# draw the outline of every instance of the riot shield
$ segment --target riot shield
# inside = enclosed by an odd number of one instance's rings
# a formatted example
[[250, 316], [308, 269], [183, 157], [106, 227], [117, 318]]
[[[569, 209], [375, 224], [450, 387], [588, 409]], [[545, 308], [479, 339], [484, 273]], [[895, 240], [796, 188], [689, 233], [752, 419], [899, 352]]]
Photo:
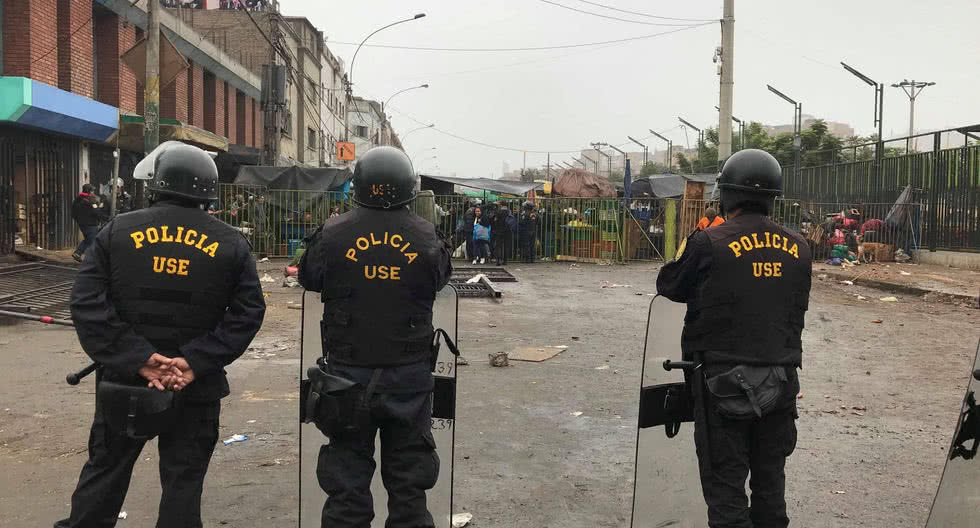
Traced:
[[641, 374], [640, 406], [636, 450], [633, 507], [631, 526], [635, 528], [652, 528], [665, 526], [689, 528], [702, 528], [707, 526], [707, 511], [701, 490], [690, 410], [689, 396], [684, 387], [684, 372], [678, 369], [665, 370], [665, 360], [681, 360], [680, 340], [686, 305], [673, 302], [663, 296], [655, 296], [650, 305]]
[[966, 528], [980, 525], [980, 460], [976, 457], [980, 440], [980, 410], [977, 406], [977, 397], [980, 393], [980, 343], [978, 343], [977, 355], [971, 369], [965, 395], [963, 399], [941, 480], [925, 528]]
[[[437, 527], [447, 528], [451, 527], [456, 379], [456, 359], [444, 343], [440, 348], [435, 369], [435, 387], [433, 398], [432, 434], [436, 444], [440, 462], [439, 476], [436, 486], [427, 492], [427, 504]], [[299, 528], [320, 528], [323, 508], [327, 497], [320, 487], [315, 473], [320, 447], [329, 440], [311, 423], [300, 423], [299, 495]], [[312, 292], [304, 292], [301, 349], [301, 379], [305, 379], [307, 369], [313, 366], [322, 354], [320, 324], [323, 309], [319, 294]], [[457, 292], [450, 284], [438, 293], [433, 309], [433, 327], [445, 330], [453, 341], [457, 341]], [[376, 450], [376, 470], [371, 487], [375, 515], [371, 528], [383, 528], [387, 517], [387, 494], [381, 481], [380, 445]]]

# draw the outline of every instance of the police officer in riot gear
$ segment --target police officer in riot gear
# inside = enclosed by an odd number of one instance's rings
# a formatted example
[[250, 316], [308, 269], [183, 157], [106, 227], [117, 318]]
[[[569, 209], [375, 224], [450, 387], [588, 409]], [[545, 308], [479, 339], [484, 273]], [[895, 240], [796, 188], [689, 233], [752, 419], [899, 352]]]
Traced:
[[199, 148], [168, 141], [151, 154], [154, 178], [146, 185], [151, 207], [114, 217], [99, 233], [80, 267], [71, 296], [71, 315], [83, 350], [102, 367], [97, 384], [96, 411], [88, 445], [89, 455], [71, 499], [71, 516], [56, 523], [55, 528], [114, 527], [128, 488], [133, 468], [148, 438], [158, 437], [162, 492], [157, 527], [201, 527], [201, 497], [204, 479], [218, 436], [220, 400], [230, 393], [224, 369], [244, 352], [261, 326], [266, 306], [248, 243], [237, 231], [208, 215], [201, 206], [217, 197], [217, 169], [211, 157]]
[[355, 389], [346, 392], [339, 407], [356, 411], [316, 422], [329, 438], [329, 444], [321, 447], [317, 469], [318, 481], [328, 497], [321, 516], [324, 528], [366, 527], [374, 517], [370, 484], [375, 471], [375, 438], [380, 430], [381, 473], [388, 496], [387, 528], [421, 528], [435, 526], [426, 504], [426, 492], [436, 484], [440, 464], [431, 432], [433, 336], [432, 313], [436, 293], [448, 283], [452, 271], [449, 246], [438, 238], [433, 225], [410, 211], [406, 205], [414, 199], [416, 178], [409, 157], [393, 147], [377, 147], [367, 152], [356, 164], [353, 179], [354, 200], [360, 207], [328, 220], [310, 239], [300, 264], [299, 281], [308, 290], [320, 292], [325, 305], [321, 327], [327, 373], [356, 383]]
[[[789, 524], [785, 501], [785, 460], [796, 447], [796, 396], [800, 389], [796, 370], [802, 362], [801, 338], [811, 283], [811, 258], [806, 239], [768, 219], [782, 186], [781, 169], [775, 158], [762, 150], [746, 149], [729, 157], [718, 180], [722, 209], [729, 221], [691, 235], [676, 260], [665, 265], [657, 279], [658, 292], [676, 302], [686, 302], [688, 306], [681, 341], [684, 358], [703, 365], [689, 376], [694, 400], [696, 445], [709, 524], [713, 528], [785, 527]], [[751, 507], [743, 490], [750, 472]]]

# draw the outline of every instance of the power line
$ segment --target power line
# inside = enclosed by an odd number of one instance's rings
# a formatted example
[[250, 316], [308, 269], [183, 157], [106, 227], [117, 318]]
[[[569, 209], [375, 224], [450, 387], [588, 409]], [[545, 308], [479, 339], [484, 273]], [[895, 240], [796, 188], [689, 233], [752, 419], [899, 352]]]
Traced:
[[[597, 17], [611, 20], [643, 25], [658, 26], [681, 26], [687, 24], [677, 24], [653, 22], [646, 22], [610, 16], [579, 9], [549, 0], [538, 0], [541, 2], [572, 11]], [[718, 21], [713, 19], [711, 23], [715, 23]]]
[[[421, 51], [469, 52], [505, 52], [538, 51], [599, 46], [648, 39], [688, 30], [717, 23], [713, 21], [699, 24], [686, 25], [678, 29], [651, 34], [612, 40], [586, 43], [560, 45], [529, 47], [505, 48], [457, 48], [414, 46], [378, 44], [366, 44], [362, 46], [367, 47]], [[356, 46], [360, 43], [341, 41], [329, 41], [333, 44]]]
[[579, 0], [580, 2], [596, 6], [623, 13], [646, 17], [666, 20], [699, 22], [706, 21], [717, 21], [717, 19], [700, 19], [680, 18], [660, 16], [645, 13], [626, 10], [603, 4], [586, 0]]

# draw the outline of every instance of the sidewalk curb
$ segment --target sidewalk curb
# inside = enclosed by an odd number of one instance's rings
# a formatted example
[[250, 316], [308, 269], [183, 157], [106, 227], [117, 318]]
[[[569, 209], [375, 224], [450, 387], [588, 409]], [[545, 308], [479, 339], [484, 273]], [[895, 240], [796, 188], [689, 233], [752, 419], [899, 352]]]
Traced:
[[826, 270], [818, 270], [817, 274], [825, 274], [830, 279], [841, 281], [847, 280], [857, 285], [868, 287], [888, 292], [920, 296], [929, 295], [935, 295], [941, 300], [961, 302], [966, 302], [969, 306], [980, 307], [980, 295], [973, 295], [945, 292], [892, 282], [853, 276], [849, 273]]

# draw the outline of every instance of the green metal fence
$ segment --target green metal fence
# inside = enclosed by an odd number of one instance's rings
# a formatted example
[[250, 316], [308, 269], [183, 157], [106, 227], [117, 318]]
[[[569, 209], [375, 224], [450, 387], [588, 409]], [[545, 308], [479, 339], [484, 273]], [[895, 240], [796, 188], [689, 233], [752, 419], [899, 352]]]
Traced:
[[[450, 241], [457, 259], [473, 260], [472, 232], [477, 208], [491, 227], [490, 260], [520, 261], [525, 260], [598, 262], [660, 261], [672, 259], [681, 240], [692, 232], [708, 207], [717, 207], [717, 203], [705, 200], [639, 199], [539, 198], [528, 208], [524, 199], [507, 199], [486, 203], [461, 195], [438, 196], [423, 193], [411, 205], [412, 210], [435, 225], [439, 234]], [[257, 254], [273, 257], [292, 257], [303, 241], [330, 217], [342, 214], [356, 206], [343, 193], [273, 190], [258, 186], [223, 184], [219, 186], [219, 202], [212, 212], [219, 218], [238, 229], [248, 238]], [[789, 199], [778, 199], [771, 217], [779, 224], [799, 232], [808, 239], [815, 259], [824, 260], [831, 256], [835, 246], [845, 245], [854, 252], [859, 241], [883, 244], [911, 255], [921, 246], [923, 218], [922, 207], [918, 202], [897, 206], [892, 203], [809, 202]], [[500, 212], [507, 208], [514, 220], [508, 224]]]

